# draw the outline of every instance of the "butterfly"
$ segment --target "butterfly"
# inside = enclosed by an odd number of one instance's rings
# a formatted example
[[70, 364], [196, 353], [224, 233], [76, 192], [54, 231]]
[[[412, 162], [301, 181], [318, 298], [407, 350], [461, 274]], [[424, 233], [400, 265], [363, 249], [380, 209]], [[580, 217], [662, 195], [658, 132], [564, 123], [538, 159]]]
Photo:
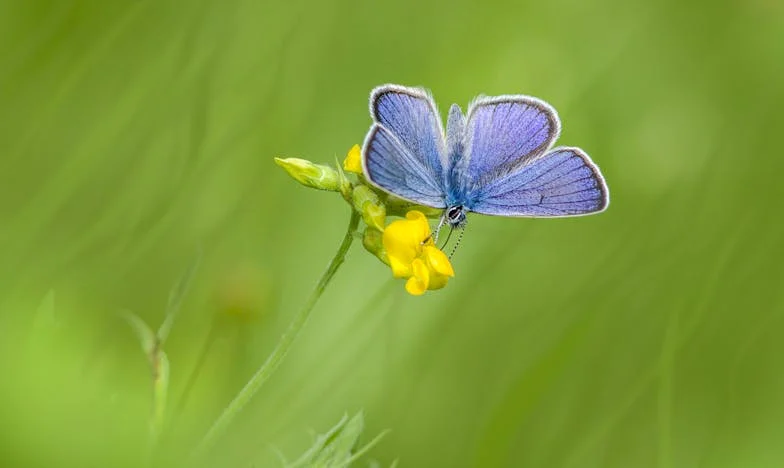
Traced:
[[582, 149], [575, 147], [551, 147], [560, 134], [561, 123], [554, 107], [536, 98], [522, 95], [480, 96], [470, 103], [465, 115], [456, 103], [450, 107], [445, 132], [436, 104], [427, 90], [388, 83], [373, 89], [370, 96], [370, 111], [373, 122], [362, 147], [362, 168], [369, 182], [384, 191], [415, 204], [444, 209], [439, 227], [445, 223], [454, 228], [464, 227], [469, 212], [508, 217], [561, 217], [586, 215], [604, 211], [609, 203], [609, 191], [600, 170]]

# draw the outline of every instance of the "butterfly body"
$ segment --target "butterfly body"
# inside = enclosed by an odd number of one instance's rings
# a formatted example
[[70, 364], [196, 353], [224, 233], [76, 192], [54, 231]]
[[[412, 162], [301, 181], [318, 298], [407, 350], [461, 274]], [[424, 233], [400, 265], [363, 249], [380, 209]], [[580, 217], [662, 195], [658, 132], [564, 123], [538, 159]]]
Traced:
[[369, 108], [374, 121], [364, 142], [362, 154], [363, 169], [368, 180], [381, 189], [416, 204], [445, 209], [442, 221], [454, 227], [464, 226], [468, 212], [511, 217], [556, 217], [585, 215], [603, 211], [609, 203], [609, 193], [599, 169], [581, 149], [566, 147], [550, 149], [560, 133], [560, 122], [554, 109], [539, 99], [520, 95], [476, 98], [469, 106], [465, 115], [456, 103], [450, 107], [445, 131], [433, 98], [424, 89], [385, 84], [372, 90]]

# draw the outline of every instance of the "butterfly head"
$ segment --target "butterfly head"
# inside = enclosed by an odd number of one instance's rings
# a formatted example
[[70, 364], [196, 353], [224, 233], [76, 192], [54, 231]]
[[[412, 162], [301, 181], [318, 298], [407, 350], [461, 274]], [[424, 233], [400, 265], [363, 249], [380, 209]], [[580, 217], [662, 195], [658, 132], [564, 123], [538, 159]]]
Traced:
[[466, 216], [467, 210], [464, 206], [460, 205], [454, 205], [446, 208], [444, 212], [443, 217], [444, 222], [454, 228], [461, 228], [466, 224], [467, 220]]

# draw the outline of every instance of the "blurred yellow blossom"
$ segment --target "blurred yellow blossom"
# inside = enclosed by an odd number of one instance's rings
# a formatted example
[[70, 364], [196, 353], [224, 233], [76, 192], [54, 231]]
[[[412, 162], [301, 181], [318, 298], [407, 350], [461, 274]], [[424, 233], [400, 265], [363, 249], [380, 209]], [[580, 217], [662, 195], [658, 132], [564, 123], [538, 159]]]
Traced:
[[454, 277], [454, 271], [448, 257], [439, 249], [435, 245], [432, 238], [429, 224], [424, 214], [419, 211], [413, 210], [406, 213], [406, 219], [396, 221], [387, 226], [383, 233], [383, 244], [393, 275], [397, 278], [408, 278], [406, 289], [411, 295], [422, 295], [427, 290], [433, 290], [442, 288], [447, 284], [449, 277]]
[[249, 322], [260, 318], [270, 312], [271, 304], [274, 293], [270, 276], [266, 271], [251, 263], [242, 262], [233, 264], [223, 272], [220, 276], [215, 289], [215, 297], [219, 311], [223, 315], [245, 322]]

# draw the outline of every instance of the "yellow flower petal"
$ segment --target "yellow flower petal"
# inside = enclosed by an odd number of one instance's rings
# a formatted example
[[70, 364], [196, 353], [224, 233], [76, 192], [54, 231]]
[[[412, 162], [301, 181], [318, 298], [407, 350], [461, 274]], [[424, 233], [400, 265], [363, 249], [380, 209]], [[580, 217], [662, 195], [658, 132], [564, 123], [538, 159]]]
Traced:
[[426, 221], [424, 214], [417, 210], [411, 210], [406, 213], [406, 219], [413, 221], [425, 220]]
[[427, 289], [429, 285], [430, 279], [430, 273], [427, 266], [423, 260], [416, 258], [412, 263], [412, 276], [416, 278], [423, 284], [425, 289]]
[[389, 255], [387, 252], [387, 256], [394, 278], [406, 278], [412, 276], [412, 270], [410, 262], [405, 262], [400, 260], [400, 257]]
[[361, 149], [359, 145], [355, 144], [349, 151], [343, 163], [344, 170], [358, 174], [362, 174], [363, 173], [361, 161]]
[[420, 246], [427, 242], [432, 241], [430, 226], [428, 220], [423, 213], [417, 210], [412, 210], [406, 213], [406, 219], [408, 222], [408, 228], [411, 232], [412, 236], [416, 238]]
[[421, 253], [424, 230], [420, 222], [408, 220], [395, 221], [385, 228], [383, 234], [382, 243], [392, 264], [393, 259], [403, 264], [410, 265]]
[[426, 290], [426, 288], [422, 282], [418, 278], [411, 276], [406, 283], [405, 288], [408, 293], [412, 295], [417, 296], [423, 295]]
[[437, 274], [431, 274], [430, 281], [428, 287], [429, 290], [435, 290], [440, 289], [446, 286], [450, 277]]
[[454, 276], [454, 271], [449, 259], [443, 251], [434, 246], [428, 245], [424, 247], [424, 256], [428, 265], [432, 270], [440, 275], [452, 277]]
[[454, 276], [454, 271], [448, 257], [434, 245], [428, 220], [422, 212], [415, 210], [411, 210], [406, 215], [406, 219], [393, 222], [383, 232], [382, 241], [393, 275], [398, 278], [407, 278], [406, 289], [411, 295], [421, 295], [428, 290], [443, 288], [447, 284], [449, 277]]

